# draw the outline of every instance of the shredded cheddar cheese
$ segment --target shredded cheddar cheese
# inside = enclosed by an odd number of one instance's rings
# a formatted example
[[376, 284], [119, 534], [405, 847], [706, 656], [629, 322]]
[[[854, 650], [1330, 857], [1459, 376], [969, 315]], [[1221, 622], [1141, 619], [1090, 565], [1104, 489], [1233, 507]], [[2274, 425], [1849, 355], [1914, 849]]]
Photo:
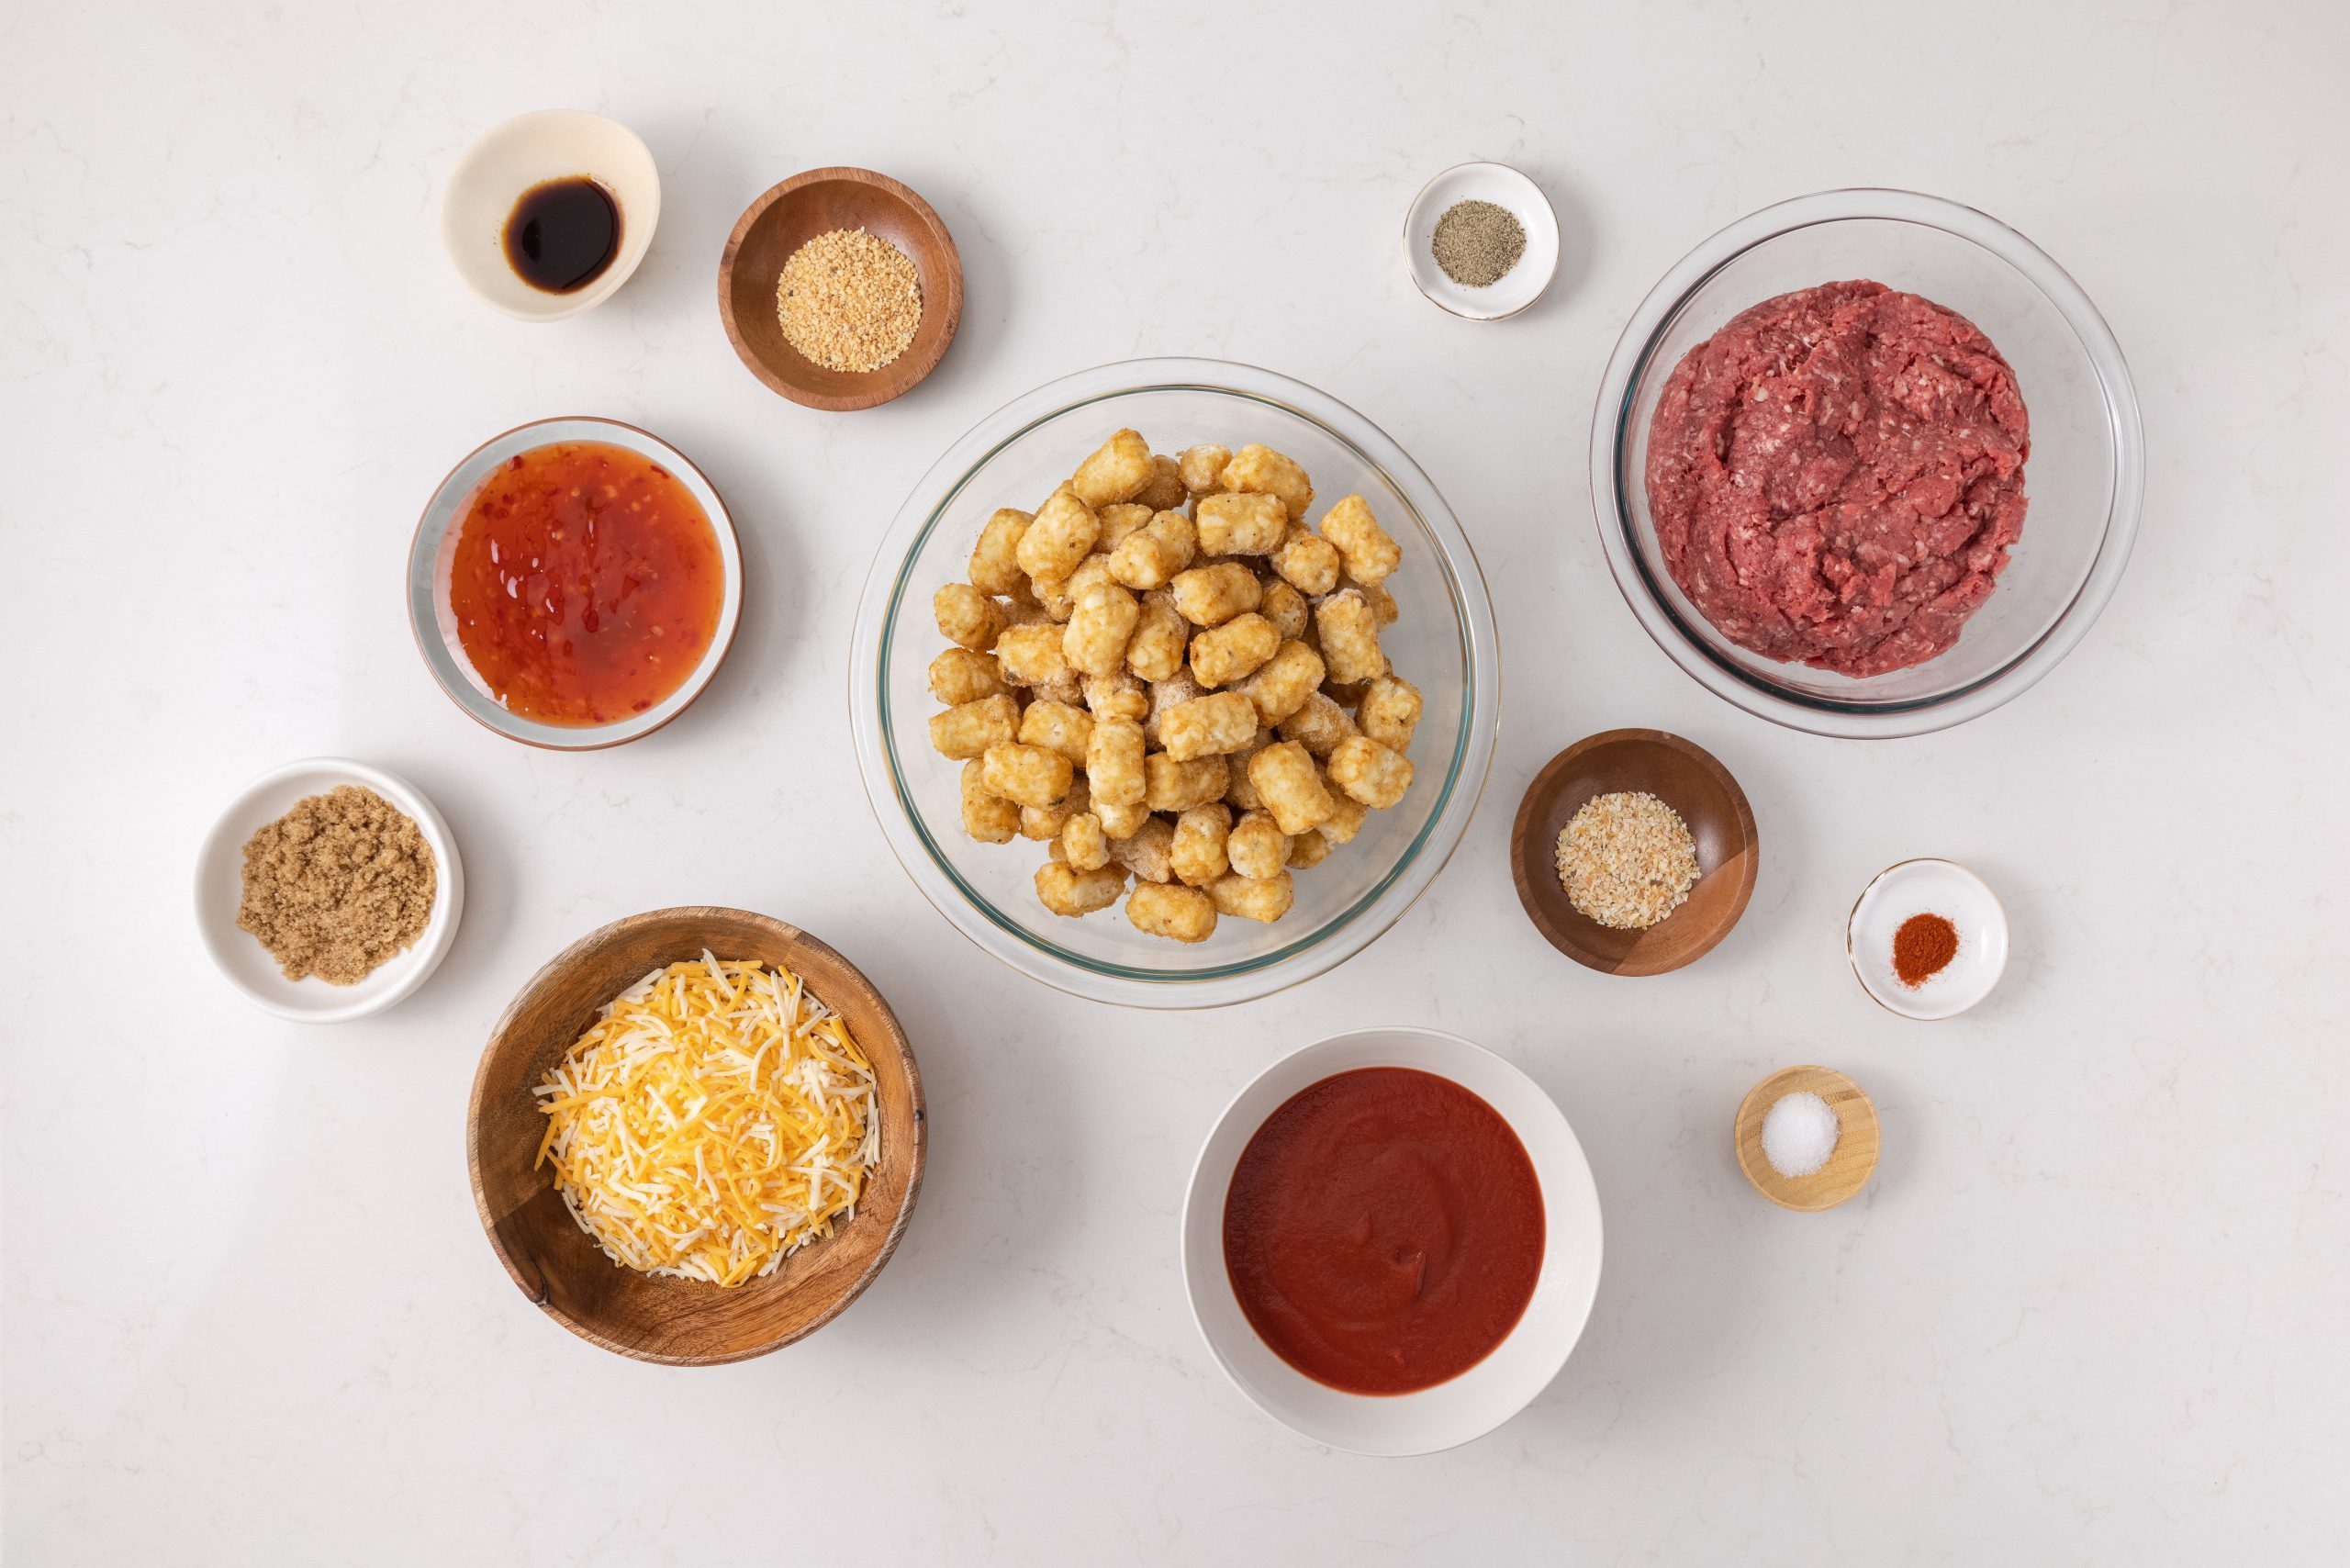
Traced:
[[754, 962], [722, 962], [707, 954], [646, 976], [612, 1002], [534, 1091], [549, 1121], [536, 1163], [554, 1165], [559, 1193], [575, 1220], [616, 1262], [647, 1272], [734, 1285], [772, 1272], [788, 1255], [850, 1217], [878, 1152], [872, 1067], [844, 1023], [788, 970]]

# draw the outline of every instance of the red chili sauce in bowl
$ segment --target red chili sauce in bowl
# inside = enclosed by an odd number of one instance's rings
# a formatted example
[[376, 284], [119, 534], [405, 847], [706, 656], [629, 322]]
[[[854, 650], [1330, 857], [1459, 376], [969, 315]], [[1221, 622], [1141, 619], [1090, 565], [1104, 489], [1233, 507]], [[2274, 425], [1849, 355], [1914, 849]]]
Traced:
[[1263, 1123], [1239, 1156], [1227, 1193], [1222, 1234], [1228, 1275], [1245, 1316], [1263, 1341], [1296, 1371], [1340, 1391], [1361, 1394], [1401, 1394], [1434, 1386], [1473, 1368], [1510, 1334], [1530, 1301], [1545, 1250], [1545, 1215], [1538, 1176], [1510, 1125], [1481, 1097], [1448, 1079], [1411, 1069], [1370, 1067], [1328, 1077], [1292, 1096]]
[[715, 636], [723, 601], [724, 564], [710, 518], [684, 484], [657, 462], [619, 445], [561, 441], [517, 454], [487, 476], [468, 500], [459, 529], [450, 579], [451, 606], [464, 655], [491, 694], [511, 712], [547, 724], [587, 728], [643, 712], [673, 694], [699, 666]]

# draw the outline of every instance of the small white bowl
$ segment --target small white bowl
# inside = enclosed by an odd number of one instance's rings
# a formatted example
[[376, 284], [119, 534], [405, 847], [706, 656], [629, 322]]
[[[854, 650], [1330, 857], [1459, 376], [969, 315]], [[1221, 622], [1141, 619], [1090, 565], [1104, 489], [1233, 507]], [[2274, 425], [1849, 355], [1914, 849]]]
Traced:
[[[458, 926], [464, 904], [463, 869], [453, 838], [440, 813], [413, 785], [382, 769], [345, 758], [319, 757], [290, 763], [257, 778], [235, 798], [208, 834], [199, 853], [195, 889], [196, 921], [205, 946], [219, 971], [256, 1006], [291, 1021], [314, 1024], [341, 1023], [385, 1011], [415, 991], [442, 961]], [[436, 860], [436, 896], [423, 933], [412, 946], [396, 955], [354, 985], [338, 986], [314, 977], [290, 981], [259, 941], [236, 924], [242, 896], [243, 847], [254, 833], [303, 800], [347, 783], [370, 789], [417, 823]]]
[[[1602, 1260], [1601, 1213], [1590, 1169], [1571, 1127], [1558, 1107], [1530, 1078], [1498, 1056], [1459, 1037], [1418, 1028], [1378, 1028], [1340, 1035], [1307, 1047], [1272, 1064], [1234, 1099], [1208, 1135], [1191, 1178], [1181, 1218], [1181, 1260], [1190, 1308], [1212, 1355], [1244, 1394], [1270, 1415], [1309, 1439], [1345, 1450], [1381, 1457], [1427, 1453], [1462, 1444], [1498, 1428], [1551, 1383], [1580, 1337], [1595, 1297]], [[1521, 1141], [1537, 1174], [1544, 1209], [1545, 1249], [1533, 1294], [1513, 1331], [1483, 1361], [1446, 1383], [1402, 1395], [1360, 1395], [1328, 1386], [1293, 1369], [1260, 1339], [1249, 1325], [1230, 1282], [1222, 1243], [1225, 1204], [1234, 1169], [1245, 1147], [1272, 1112], [1299, 1092], [1334, 1074], [1371, 1067], [1407, 1067], [1443, 1077], [1476, 1093], [1503, 1116]]]
[[[1561, 242], [1555, 212], [1541, 189], [1524, 173], [1499, 162], [1470, 162], [1449, 168], [1432, 178], [1415, 197], [1404, 222], [1404, 245], [1408, 266], [1416, 286], [1428, 299], [1452, 314], [1472, 320], [1495, 320], [1516, 315], [1541, 297], [1556, 272]], [[1488, 201], [1509, 210], [1526, 231], [1526, 251], [1509, 273], [1487, 286], [1472, 288], [1453, 282], [1436, 261], [1431, 246], [1438, 221], [1455, 203], [1472, 199]]]
[[[2006, 970], [2010, 934], [2003, 905], [1982, 878], [1953, 861], [1920, 857], [1898, 863], [1879, 873], [1862, 892], [1848, 919], [1847, 951], [1853, 972], [1871, 998], [1900, 1016], [1928, 1021], [1950, 1018], [1969, 1010], [1989, 994]], [[1921, 913], [1939, 913], [1958, 930], [1958, 951], [1948, 965], [1913, 988], [1902, 982], [1893, 968], [1893, 937], [1906, 920]]]
[[[444, 188], [441, 210], [442, 240], [461, 279], [483, 301], [510, 317], [535, 323], [556, 320], [586, 311], [608, 298], [626, 282], [644, 256], [658, 222], [662, 196], [657, 167], [642, 140], [623, 125], [580, 110], [545, 110], [521, 115], [490, 129], [458, 160]], [[557, 294], [535, 287], [515, 274], [503, 251], [504, 227], [517, 201], [528, 189], [545, 181], [580, 175], [593, 178], [614, 199], [621, 215], [620, 250], [603, 274], [578, 290]]]

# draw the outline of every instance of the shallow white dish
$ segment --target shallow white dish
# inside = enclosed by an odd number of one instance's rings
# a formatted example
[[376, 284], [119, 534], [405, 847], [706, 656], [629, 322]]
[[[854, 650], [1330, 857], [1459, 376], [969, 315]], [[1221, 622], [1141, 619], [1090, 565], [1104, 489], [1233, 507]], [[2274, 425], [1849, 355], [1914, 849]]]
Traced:
[[[1997, 986], [2009, 960], [2009, 932], [2003, 905], [1982, 878], [1956, 863], [1935, 857], [1899, 862], [1875, 877], [1858, 898], [1848, 921], [1847, 950], [1854, 974], [1872, 999], [1900, 1016], [1929, 1021], [1953, 1017], [1976, 1005]], [[1939, 913], [1953, 923], [1958, 932], [1959, 946], [1949, 965], [1914, 988], [1901, 982], [1891, 965], [1894, 936], [1906, 919], [1922, 913]]]
[[[582, 110], [546, 110], [521, 115], [490, 129], [458, 160], [444, 187], [441, 210], [442, 241], [461, 279], [476, 297], [509, 317], [534, 322], [557, 320], [592, 308], [621, 288], [643, 260], [658, 222], [662, 196], [657, 169], [643, 141], [626, 127]], [[593, 177], [614, 200], [621, 212], [620, 250], [603, 273], [580, 289], [560, 294], [536, 288], [515, 274], [503, 251], [503, 230], [516, 202], [530, 188], [544, 181], [577, 175]]]
[[[1431, 179], [1416, 196], [1406, 215], [1403, 245], [1414, 281], [1425, 297], [1451, 314], [1473, 320], [1498, 320], [1524, 310], [1544, 293], [1556, 272], [1561, 245], [1556, 216], [1547, 197], [1530, 177], [1505, 164], [1472, 162], [1447, 169]], [[1438, 221], [1457, 202], [1474, 199], [1491, 202], [1510, 211], [1526, 231], [1526, 251], [1513, 268], [1492, 285], [1473, 288], [1452, 282], [1436, 261], [1430, 245]]]
[[[437, 810], [413, 785], [385, 770], [346, 758], [319, 757], [289, 763], [255, 779], [233, 800], [209, 832], [198, 855], [194, 906], [199, 933], [211, 959], [229, 982], [257, 1006], [284, 1018], [311, 1024], [340, 1023], [385, 1011], [415, 991], [442, 961], [459, 924], [464, 902], [463, 869], [453, 837]], [[258, 940], [237, 925], [242, 890], [243, 847], [253, 834], [304, 799], [348, 783], [368, 788], [415, 821], [436, 858], [435, 901], [424, 932], [414, 946], [392, 958], [353, 986], [337, 986], [314, 977], [290, 981]]]
[[[1212, 1355], [1245, 1394], [1281, 1423], [1329, 1447], [1380, 1457], [1433, 1452], [1472, 1440], [1505, 1423], [1550, 1383], [1580, 1337], [1595, 1297], [1602, 1260], [1601, 1213], [1590, 1168], [1560, 1108], [1529, 1077], [1499, 1057], [1460, 1037], [1418, 1028], [1378, 1028], [1338, 1035], [1307, 1047], [1272, 1064], [1233, 1100], [1207, 1137], [1191, 1177], [1181, 1219], [1181, 1259], [1189, 1305]], [[1345, 1393], [1298, 1372], [1262, 1342], [1249, 1325], [1231, 1287], [1223, 1251], [1223, 1215], [1231, 1176], [1241, 1152], [1270, 1114], [1301, 1090], [1335, 1074], [1371, 1067], [1407, 1067], [1443, 1077], [1476, 1093], [1504, 1117], [1525, 1147], [1542, 1191], [1546, 1248], [1532, 1298], [1516, 1328], [1484, 1361], [1448, 1382], [1409, 1394], [1377, 1396]]]
[[[429, 499], [412, 541], [406, 580], [409, 617], [419, 649], [441, 687], [472, 719], [509, 738], [545, 749], [577, 751], [599, 749], [634, 740], [663, 727], [698, 699], [725, 658], [740, 620], [743, 573], [738, 537], [723, 500], [705, 476], [679, 452], [648, 431], [614, 420], [582, 416], [539, 420], [497, 435], [460, 461]], [[450, 580], [461, 519], [474, 492], [496, 467], [519, 454], [560, 442], [601, 442], [624, 448], [659, 463], [679, 480], [702, 509], [714, 532], [725, 577], [718, 622], [709, 649], [684, 682], [667, 697], [633, 717], [595, 726], [565, 726], [539, 722], [508, 711], [476, 673], [464, 652], [451, 605]]]

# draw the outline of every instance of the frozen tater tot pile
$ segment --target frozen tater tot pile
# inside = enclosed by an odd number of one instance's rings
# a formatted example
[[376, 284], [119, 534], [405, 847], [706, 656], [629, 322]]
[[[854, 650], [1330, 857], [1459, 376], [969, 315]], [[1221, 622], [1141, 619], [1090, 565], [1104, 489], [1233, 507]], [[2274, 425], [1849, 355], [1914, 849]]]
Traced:
[[947, 647], [930, 666], [934, 749], [961, 765], [961, 823], [972, 838], [999, 845], [1022, 836], [1049, 846], [1034, 881], [1040, 902], [1056, 914], [1079, 918], [1120, 902], [1136, 930], [1186, 943], [1206, 940], [1221, 916], [1276, 922], [1293, 905], [1292, 876], [1357, 836], [1371, 812], [1396, 805], [1413, 782], [1408, 749], [1422, 711], [1421, 692], [1392, 669], [1380, 640], [1397, 610], [1383, 583], [1401, 566], [1401, 551], [1360, 495], [1348, 495], [1308, 522], [1315, 487], [1297, 462], [1263, 445], [1196, 445], [1173, 457], [1154, 454], [1136, 431], [1117, 431], [1033, 512], [1000, 509], [980, 526], [966, 581], [939, 588], [933, 610]]

